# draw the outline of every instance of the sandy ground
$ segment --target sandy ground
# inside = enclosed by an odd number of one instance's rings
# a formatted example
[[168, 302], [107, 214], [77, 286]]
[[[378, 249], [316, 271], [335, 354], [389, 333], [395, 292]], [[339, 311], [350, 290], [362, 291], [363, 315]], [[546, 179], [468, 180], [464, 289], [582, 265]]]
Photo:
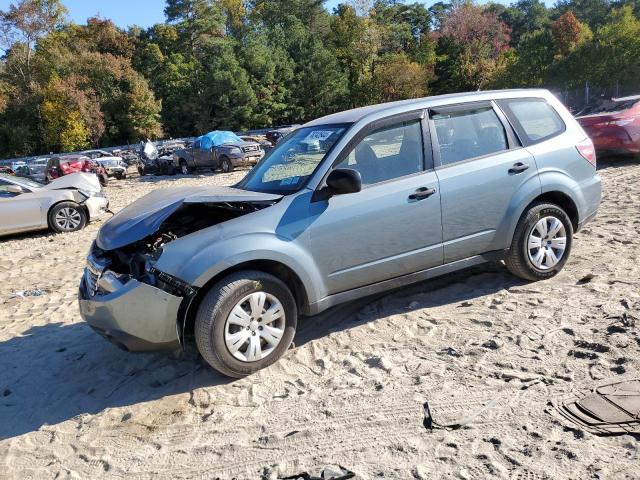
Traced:
[[[546, 282], [526, 284], [510, 276], [501, 265], [485, 266], [414, 286], [372, 301], [348, 305], [301, 322], [295, 345], [279, 363], [244, 380], [230, 381], [211, 370], [193, 353], [180, 358], [162, 354], [127, 354], [110, 345], [81, 322], [76, 303], [76, 291], [87, 250], [100, 225], [96, 222], [84, 231], [69, 235], [31, 234], [0, 241], [0, 478], [203, 478], [274, 479], [280, 475], [317, 470], [326, 464], [340, 464], [356, 472], [359, 478], [503, 478], [532, 479], [638, 478], [640, 474], [640, 440], [630, 435], [602, 438], [574, 429], [554, 415], [548, 401], [608, 381], [636, 377], [640, 368], [640, 163], [623, 162], [600, 169], [606, 194], [598, 218], [576, 237], [571, 259], [562, 274]], [[107, 189], [115, 211], [149, 191], [167, 185], [230, 184], [244, 173], [113, 182]], [[424, 429], [422, 403], [428, 401], [438, 423], [456, 422], [489, 405], [473, 422], [458, 431]], [[12, 292], [39, 287], [47, 292], [42, 297], [10, 298]], [[579, 281], [589, 274], [596, 276], [587, 283]]]

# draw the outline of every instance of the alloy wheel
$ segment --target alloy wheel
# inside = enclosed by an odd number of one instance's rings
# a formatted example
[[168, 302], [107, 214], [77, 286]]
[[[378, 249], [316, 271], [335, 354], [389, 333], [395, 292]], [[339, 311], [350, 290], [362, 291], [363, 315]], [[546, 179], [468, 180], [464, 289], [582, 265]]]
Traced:
[[556, 266], [564, 256], [567, 241], [566, 234], [566, 230], [563, 223], [557, 218], [552, 216], [546, 216], [538, 221], [531, 230], [527, 242], [527, 250], [530, 260], [535, 267], [541, 270], [547, 270]]
[[56, 213], [54, 221], [59, 229], [66, 231], [72, 231], [77, 229], [80, 225], [82, 221], [82, 217], [80, 212], [76, 209], [71, 207], [66, 207], [61, 209]]
[[236, 303], [226, 320], [224, 335], [225, 344], [230, 353], [238, 360], [246, 362], [254, 362], [265, 358], [271, 354], [280, 343], [285, 332], [285, 311], [280, 301], [273, 295], [263, 292], [255, 292], [246, 296]]

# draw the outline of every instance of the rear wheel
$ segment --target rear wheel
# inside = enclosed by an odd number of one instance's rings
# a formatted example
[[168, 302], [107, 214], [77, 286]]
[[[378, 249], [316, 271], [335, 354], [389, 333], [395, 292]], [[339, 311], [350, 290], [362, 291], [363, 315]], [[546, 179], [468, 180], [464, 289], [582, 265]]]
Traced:
[[515, 275], [524, 279], [533, 281], [546, 279], [554, 276], [561, 270], [568, 259], [572, 245], [573, 229], [572, 224], [567, 214], [557, 205], [546, 203], [535, 203], [522, 216], [516, 228], [510, 249], [505, 260], [508, 269]]
[[57, 204], [49, 210], [48, 221], [49, 225], [52, 230], [59, 233], [77, 231], [82, 229], [86, 226], [88, 218], [85, 209], [79, 205], [73, 202], [62, 202]]
[[212, 287], [203, 299], [196, 316], [195, 325], [195, 335], [197, 347], [202, 356], [213, 368], [230, 377], [243, 377], [268, 366], [277, 361], [288, 349], [293, 339], [297, 323], [297, 310], [294, 298], [287, 286], [275, 276], [258, 271], [247, 270], [234, 273], [223, 279]]
[[180, 163], [180, 173], [184, 175], [186, 175], [190, 173], [188, 165], [186, 161], [185, 160], [181, 160]]
[[232, 171], [233, 167], [232, 163], [229, 158], [225, 157], [221, 157], [221, 169], [223, 173], [228, 173]]

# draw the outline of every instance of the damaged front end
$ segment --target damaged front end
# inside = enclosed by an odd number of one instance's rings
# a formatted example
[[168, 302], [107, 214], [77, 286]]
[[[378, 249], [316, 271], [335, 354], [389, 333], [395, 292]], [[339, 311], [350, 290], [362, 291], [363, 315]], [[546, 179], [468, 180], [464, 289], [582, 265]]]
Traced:
[[184, 322], [198, 290], [182, 280], [155, 267], [166, 245], [190, 234], [256, 211], [272, 205], [279, 200], [278, 196], [257, 194], [228, 188], [157, 191], [135, 202], [108, 221], [101, 229], [87, 258], [87, 264], [80, 288], [79, 300], [82, 317], [96, 330], [113, 343], [129, 351], [143, 351], [179, 348], [183, 341]]

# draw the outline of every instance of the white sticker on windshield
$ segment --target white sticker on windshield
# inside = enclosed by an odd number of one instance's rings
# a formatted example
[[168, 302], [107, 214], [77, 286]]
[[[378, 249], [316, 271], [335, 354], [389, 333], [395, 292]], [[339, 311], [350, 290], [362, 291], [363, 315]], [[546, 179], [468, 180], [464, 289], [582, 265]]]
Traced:
[[282, 180], [281, 180], [280, 184], [281, 186], [288, 185], [297, 184], [299, 180], [299, 177], [297, 176], [295, 177], [289, 177]]
[[315, 140], [324, 141], [328, 138], [334, 133], [333, 131], [317, 130], [318, 131], [313, 131], [304, 139], [307, 140]]

